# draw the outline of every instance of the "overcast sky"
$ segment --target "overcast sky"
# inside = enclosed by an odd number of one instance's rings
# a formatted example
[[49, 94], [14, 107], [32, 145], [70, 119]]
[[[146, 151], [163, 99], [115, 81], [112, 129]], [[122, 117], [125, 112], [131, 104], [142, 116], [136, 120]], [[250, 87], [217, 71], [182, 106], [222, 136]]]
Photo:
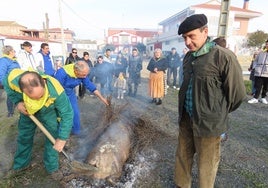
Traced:
[[[76, 38], [87, 39], [95, 39], [103, 37], [108, 27], [141, 28], [148, 28], [155, 29], [159, 28], [158, 23], [171, 16], [190, 6], [207, 2], [208, 0], [135, 0], [115, 0], [111, 1], [105, 0], [61, 0], [61, 6], [63, 29], [69, 28], [76, 33]], [[30, 29], [42, 29], [45, 21], [45, 13], [48, 13], [50, 28], [60, 28], [59, 0], [48, 0], [44, 1], [40, 0], [6, 0], [1, 2], [0, 20], [5, 21], [14, 21]], [[264, 0], [249, 0], [249, 9], [263, 13], [262, 17], [251, 20], [249, 27], [249, 33], [260, 29], [268, 33], [268, 18], [267, 7], [264, 3]], [[231, 0], [231, 5], [242, 8], [244, 0]]]

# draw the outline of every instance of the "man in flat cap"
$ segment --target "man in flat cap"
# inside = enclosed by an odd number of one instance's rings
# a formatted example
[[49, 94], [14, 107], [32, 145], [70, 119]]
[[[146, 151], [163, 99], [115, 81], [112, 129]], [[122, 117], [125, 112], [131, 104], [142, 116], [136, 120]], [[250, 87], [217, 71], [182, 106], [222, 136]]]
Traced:
[[178, 144], [176, 153], [175, 172], [175, 182], [178, 187], [187, 188], [191, 188], [191, 171], [195, 152], [197, 155], [199, 186], [201, 188], [213, 188], [220, 159], [220, 152], [221, 134], [227, 131], [228, 127], [228, 114], [238, 108], [246, 96], [245, 88], [242, 75], [242, 70], [233, 52], [227, 49], [223, 48], [211, 41], [208, 36], [207, 17], [203, 14], [195, 14], [185, 19], [179, 27], [178, 34], [182, 36], [189, 51], [185, 56], [183, 62], [183, 73], [184, 77], [182, 85], [179, 92], [179, 131]]

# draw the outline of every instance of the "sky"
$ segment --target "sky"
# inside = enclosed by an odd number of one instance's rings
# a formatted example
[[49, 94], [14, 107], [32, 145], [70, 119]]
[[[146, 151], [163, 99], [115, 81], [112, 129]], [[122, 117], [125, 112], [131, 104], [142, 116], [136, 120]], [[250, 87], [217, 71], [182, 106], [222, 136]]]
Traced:
[[[160, 22], [190, 6], [207, 2], [208, 0], [134, 0], [115, 0], [111, 1], [105, 0], [47, 0], [43, 1], [37, 0], [3, 0], [0, 4], [1, 9], [0, 14], [0, 21], [15, 21], [19, 24], [31, 29], [43, 29], [43, 25], [45, 22], [45, 14], [48, 13], [49, 23], [49, 28], [60, 28], [62, 24], [64, 29], [69, 29], [75, 32], [77, 39], [89, 39], [93, 40], [103, 38], [108, 28], [129, 28], [152, 29], [158, 29]], [[252, 19], [249, 24], [249, 32], [253, 32], [257, 30], [268, 32], [268, 19], [267, 6], [264, 6], [264, 0], [249, 0], [249, 9], [264, 13], [261, 17]], [[243, 7], [244, 0], [231, 0], [231, 6]]]

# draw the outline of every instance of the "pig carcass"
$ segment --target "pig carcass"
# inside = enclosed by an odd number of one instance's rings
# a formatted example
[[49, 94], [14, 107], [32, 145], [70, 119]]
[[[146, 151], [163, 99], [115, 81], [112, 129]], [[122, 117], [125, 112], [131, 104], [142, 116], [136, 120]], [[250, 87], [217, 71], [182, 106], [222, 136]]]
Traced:
[[87, 157], [85, 163], [95, 166], [98, 170], [93, 173], [93, 178], [102, 179], [116, 179], [120, 177], [122, 173], [122, 169], [124, 164], [128, 158], [130, 153], [131, 143], [131, 136], [132, 132], [130, 126], [129, 126], [121, 121], [117, 121], [119, 122], [112, 123], [104, 132], [100, 137], [96, 145], [90, 152]]

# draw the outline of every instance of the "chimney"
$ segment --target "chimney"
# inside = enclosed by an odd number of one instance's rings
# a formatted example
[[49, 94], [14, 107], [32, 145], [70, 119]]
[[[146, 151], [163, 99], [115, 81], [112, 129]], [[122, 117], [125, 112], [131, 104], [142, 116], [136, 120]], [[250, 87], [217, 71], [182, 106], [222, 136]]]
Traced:
[[248, 9], [249, 4], [249, 0], [244, 0], [243, 10], [244, 9]]

